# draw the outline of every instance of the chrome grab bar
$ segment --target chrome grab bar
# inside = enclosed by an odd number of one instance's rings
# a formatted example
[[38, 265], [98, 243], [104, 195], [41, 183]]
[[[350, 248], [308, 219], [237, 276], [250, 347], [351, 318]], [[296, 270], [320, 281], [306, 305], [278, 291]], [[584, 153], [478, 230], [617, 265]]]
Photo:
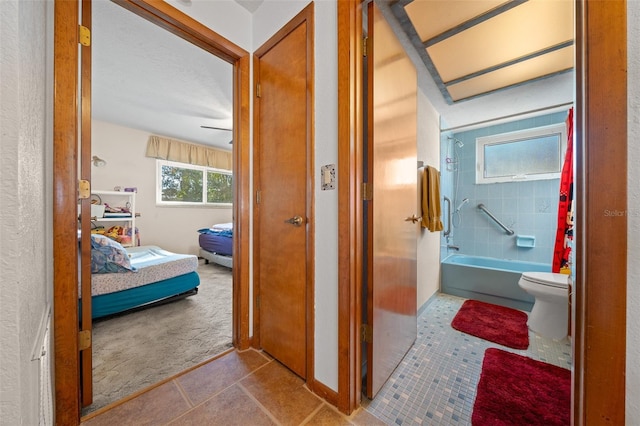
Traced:
[[452, 217], [451, 212], [451, 201], [447, 196], [443, 196], [445, 203], [446, 201], [448, 206], [447, 209], [447, 229], [444, 233], [443, 232], [444, 236], [448, 236], [450, 234], [451, 230], [451, 221]]
[[477, 205], [478, 209], [482, 210], [483, 211], [504, 230], [509, 235], [513, 235], [514, 233], [515, 232], [507, 227], [490, 212], [487, 210], [483, 203]]

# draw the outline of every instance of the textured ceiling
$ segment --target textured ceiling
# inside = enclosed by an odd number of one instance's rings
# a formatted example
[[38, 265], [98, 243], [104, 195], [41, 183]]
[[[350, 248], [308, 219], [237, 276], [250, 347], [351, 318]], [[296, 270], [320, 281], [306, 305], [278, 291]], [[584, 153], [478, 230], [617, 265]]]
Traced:
[[573, 67], [574, 50], [573, 45], [573, 0], [456, 0], [400, 0], [392, 6], [393, 12], [438, 86], [445, 100], [451, 104], [571, 71]]
[[232, 65], [130, 12], [110, 1], [93, 1], [92, 60], [92, 116], [96, 119], [150, 132], [154, 134], [230, 149], [231, 131], [203, 129], [202, 125], [232, 129]]

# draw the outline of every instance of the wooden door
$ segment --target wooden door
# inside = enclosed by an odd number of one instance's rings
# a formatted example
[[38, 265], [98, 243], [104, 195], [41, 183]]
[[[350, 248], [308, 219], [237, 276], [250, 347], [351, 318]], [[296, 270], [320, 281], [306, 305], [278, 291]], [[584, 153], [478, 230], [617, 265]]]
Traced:
[[367, 236], [367, 321], [371, 331], [367, 344], [367, 368], [366, 393], [369, 398], [373, 398], [400, 362], [415, 340], [417, 332], [416, 307], [417, 265], [416, 261], [418, 225], [415, 220], [418, 212], [416, 135], [417, 79], [415, 68], [389, 26], [373, 2], [369, 4], [368, 24], [369, 50], [367, 58], [368, 104], [367, 108], [368, 136], [367, 182], [374, 188], [368, 205]]
[[[92, 325], [91, 288], [91, 247], [90, 242], [91, 224], [90, 197], [81, 199], [80, 227], [81, 231], [80, 248], [80, 277], [81, 283], [80, 296], [80, 353], [81, 401], [83, 408], [93, 403], [92, 369], [92, 347], [91, 343]], [[80, 109], [80, 137], [78, 151], [80, 160], [79, 165], [79, 179], [90, 184], [91, 178], [91, 46], [89, 41], [80, 45], [80, 92], [81, 96]], [[91, 0], [82, 0], [82, 25], [90, 32], [92, 26], [91, 15], [92, 11]]]
[[312, 51], [309, 46], [312, 33], [309, 20], [305, 18], [306, 9], [255, 53], [254, 78], [256, 82], [256, 205], [256, 251], [254, 259], [256, 274], [256, 314], [259, 325], [255, 333], [261, 347], [267, 352], [303, 378], [307, 377], [308, 331], [311, 272], [307, 260], [311, 258], [310, 228], [312, 183], [310, 179], [312, 139], [311, 131]]

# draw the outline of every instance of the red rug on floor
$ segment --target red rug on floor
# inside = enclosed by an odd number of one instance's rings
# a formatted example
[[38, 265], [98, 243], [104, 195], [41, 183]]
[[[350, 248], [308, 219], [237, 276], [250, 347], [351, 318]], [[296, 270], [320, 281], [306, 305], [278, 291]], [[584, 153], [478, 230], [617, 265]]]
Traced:
[[490, 348], [485, 351], [481, 375], [472, 414], [472, 426], [503, 426], [510, 425], [547, 426], [570, 425], [571, 377], [570, 370], [559, 367], [495, 348]]
[[465, 333], [496, 343], [515, 349], [527, 349], [529, 345], [529, 339], [527, 323], [528, 318], [526, 313], [518, 310], [474, 300], [466, 300], [463, 304], [451, 323], [452, 327]]

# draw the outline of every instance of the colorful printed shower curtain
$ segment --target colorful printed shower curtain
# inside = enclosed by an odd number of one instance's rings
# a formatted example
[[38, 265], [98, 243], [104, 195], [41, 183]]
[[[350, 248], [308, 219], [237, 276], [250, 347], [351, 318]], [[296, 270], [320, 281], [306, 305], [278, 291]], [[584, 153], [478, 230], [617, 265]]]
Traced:
[[571, 249], [571, 245], [573, 238], [574, 212], [573, 207], [573, 108], [570, 108], [566, 121], [567, 131], [567, 145], [564, 164], [562, 170], [559, 195], [558, 222], [555, 243], [552, 271], [556, 273], [571, 274], [570, 263]]

